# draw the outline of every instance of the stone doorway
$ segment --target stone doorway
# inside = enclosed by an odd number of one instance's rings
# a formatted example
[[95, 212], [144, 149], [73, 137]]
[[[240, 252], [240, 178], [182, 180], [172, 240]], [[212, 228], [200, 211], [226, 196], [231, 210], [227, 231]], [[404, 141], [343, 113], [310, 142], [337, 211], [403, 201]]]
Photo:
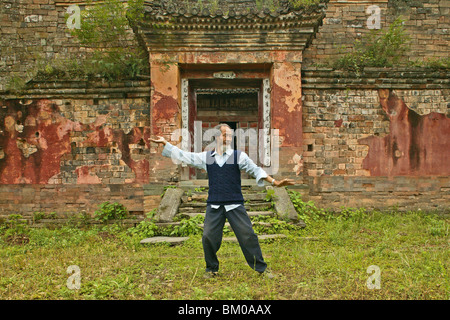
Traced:
[[[196, 152], [213, 149], [213, 139], [204, 133], [222, 122], [228, 123], [235, 132], [235, 148], [247, 153], [256, 164], [262, 166], [270, 166], [270, 138], [266, 139], [270, 133], [272, 125], [271, 81], [270, 79], [273, 68], [273, 63], [263, 64], [259, 63], [219, 64], [179, 64], [181, 88], [181, 124], [184, 134], [181, 145], [183, 149]], [[206, 179], [206, 173], [182, 165], [180, 179], [185, 180]], [[252, 178], [243, 172], [243, 179]], [[188, 143], [189, 139], [195, 143]]]
[[[259, 105], [261, 90], [261, 80], [244, 81], [237, 84], [232, 81], [222, 81], [224, 80], [208, 81], [207, 84], [200, 81], [193, 80], [191, 85], [194, 105], [189, 106], [195, 109], [195, 115], [194, 120], [197, 126], [201, 125], [202, 137], [206, 137], [205, 132], [220, 123], [227, 123], [234, 131], [233, 145], [234, 149], [240, 149], [249, 155], [249, 143], [248, 139], [244, 141], [243, 145], [237, 141], [243, 133], [250, 129], [258, 130], [259, 115]], [[190, 171], [190, 179], [207, 179], [207, 173], [199, 169]], [[203, 139], [202, 142], [201, 150], [207, 150], [212, 149], [211, 143], [214, 141], [207, 139]], [[252, 178], [243, 172], [242, 178], [247, 179]], [[257, 163], [257, 158], [253, 160]]]
[[[171, 2], [155, 0], [145, 3], [144, 21], [135, 26], [135, 33], [149, 52], [151, 90], [150, 112], [151, 116], [150, 131], [152, 135], [164, 135], [168, 138], [181, 129], [187, 141], [189, 136], [195, 134], [193, 119], [196, 119], [196, 109], [189, 106], [197, 104], [192, 87], [188, 84], [193, 80], [207, 83], [218, 79], [226, 83], [231, 80], [237, 88], [241, 87], [239, 81], [249, 81], [258, 79], [264, 89], [260, 91], [258, 105], [258, 129], [264, 129], [264, 140], [258, 142], [262, 151], [263, 167], [273, 174], [290, 176], [294, 171], [298, 175], [303, 151], [301, 69], [303, 50], [310, 44], [325, 16], [324, 1], [308, 8], [292, 6], [291, 2], [284, 2], [274, 11], [259, 6], [254, 1], [246, 2], [232, 0], [224, 2], [225, 7], [217, 10], [207, 6], [200, 9], [191, 3], [180, 3], [175, 6]], [[279, 144], [280, 162], [271, 159], [271, 135], [273, 131]], [[174, 167], [169, 159], [158, 159], [160, 167]], [[190, 174], [182, 167], [180, 180], [190, 180]]]

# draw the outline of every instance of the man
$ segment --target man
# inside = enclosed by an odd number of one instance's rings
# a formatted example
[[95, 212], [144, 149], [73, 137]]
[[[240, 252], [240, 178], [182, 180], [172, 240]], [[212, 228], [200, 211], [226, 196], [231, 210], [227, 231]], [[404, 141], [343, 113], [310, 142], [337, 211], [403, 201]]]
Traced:
[[295, 184], [292, 179], [285, 179], [278, 181], [268, 175], [262, 168], [257, 166], [248, 156], [245, 152], [232, 149], [233, 131], [227, 124], [220, 124], [213, 129], [217, 130], [215, 150], [198, 153], [186, 152], [172, 145], [162, 137], [158, 137], [149, 141], [165, 145], [162, 155], [182, 162], [194, 167], [206, 170], [208, 174], [209, 189], [202, 241], [206, 265], [206, 279], [218, 275], [219, 265], [217, 253], [221, 245], [224, 224], [227, 218], [236, 236], [247, 263], [252, 269], [270, 278], [274, 277], [267, 269], [267, 265], [264, 261], [258, 240], [244, 206], [244, 200], [241, 189], [241, 183], [240, 170], [244, 171], [256, 178], [257, 185], [264, 186], [264, 180], [277, 187]]

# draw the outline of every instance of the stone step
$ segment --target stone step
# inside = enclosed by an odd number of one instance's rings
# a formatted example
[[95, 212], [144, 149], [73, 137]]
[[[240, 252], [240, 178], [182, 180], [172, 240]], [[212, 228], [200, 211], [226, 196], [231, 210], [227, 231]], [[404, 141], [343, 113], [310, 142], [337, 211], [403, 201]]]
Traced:
[[[182, 181], [178, 182], [178, 186], [181, 188], [187, 189], [192, 188], [197, 188], [202, 187], [207, 188], [208, 186], [208, 179], [199, 179], [197, 180], [192, 180]], [[241, 179], [241, 185], [243, 189], [248, 188], [253, 188], [257, 189], [258, 187], [255, 183], [255, 179]], [[263, 187], [259, 187], [260, 188], [265, 188]]]
[[[164, 228], [165, 227], [181, 225], [181, 222], [156, 222], [155, 224], [156, 226]], [[260, 222], [256, 221], [258, 222], [252, 222], [252, 225], [261, 225], [269, 227], [273, 225], [270, 223], [264, 222]], [[224, 225], [231, 228], [230, 224], [227, 221]], [[204, 227], [204, 224], [202, 223], [197, 225], [202, 228]]]
[[[251, 203], [247, 204], [244, 204], [245, 209], [248, 211], [267, 211], [273, 207], [270, 204], [266, 203]], [[196, 205], [194, 206], [187, 206], [179, 207], [178, 212], [179, 213], [186, 213], [193, 212], [206, 211], [206, 205]]]
[[[181, 225], [181, 222], [165, 222], [163, 223], [155, 223], [156, 226], [165, 228], [164, 227]], [[273, 224], [264, 222], [260, 222], [256, 221], [258, 222], [252, 222], [252, 225], [261, 225], [270, 227]], [[202, 228], [204, 227], [204, 224], [202, 223], [197, 225]], [[231, 227], [229, 223], [227, 222], [226, 221], [225, 226], [230, 227]]]
[[[207, 203], [206, 202], [194, 201], [188, 201], [190, 202], [181, 203], [179, 208], [192, 207], [206, 207]], [[270, 202], [262, 200], [252, 200], [254, 201], [244, 203], [245, 205], [254, 206], [259, 205], [263, 205], [272, 206], [272, 204]]]
[[[252, 222], [252, 225], [261, 225], [269, 227], [273, 225], [271, 223], [261, 222]], [[231, 225], [227, 222], [226, 221], [225, 226], [230, 228], [231, 230]], [[203, 222], [202, 224], [198, 224], [199, 227], [203, 228], [204, 226]]]
[[[189, 237], [171, 237], [161, 236], [158, 236], [154, 237], [146, 238], [140, 241], [141, 244], [151, 244], [164, 243], [168, 243], [172, 245], [179, 245], [183, 243], [189, 239]], [[258, 238], [261, 242], [262, 241], [270, 239], [277, 239], [286, 238], [287, 236], [283, 234], [268, 234], [264, 235], [259, 235]], [[222, 240], [228, 242], [233, 242], [238, 243], [238, 241], [236, 237], [226, 237]]]
[[[172, 222], [177, 214], [193, 217], [199, 214], [204, 217], [207, 205], [206, 201], [208, 196], [208, 180], [193, 180], [180, 182], [176, 188], [171, 188], [167, 189], [159, 206], [155, 217], [158, 222]], [[282, 219], [288, 218], [293, 221], [297, 221], [300, 226], [306, 226], [304, 222], [298, 219], [298, 215], [285, 188], [274, 188], [270, 186], [260, 187], [255, 186], [255, 182], [252, 178], [247, 181], [242, 180], [242, 191], [245, 201], [244, 205], [250, 216], [255, 212], [259, 212], [253, 215], [269, 215], [276, 216]], [[266, 201], [268, 190], [271, 190], [273, 194], [271, 201]], [[274, 213], [268, 210], [274, 210]]]
[[[250, 217], [253, 216], [274, 216], [275, 214], [274, 212], [270, 211], [247, 211], [247, 213]], [[191, 217], [194, 217], [198, 215], [202, 215], [203, 217], [205, 216], [205, 212], [200, 212], [196, 211], [198, 212], [179, 212], [178, 214]]]
[[[206, 201], [208, 197], [208, 193], [202, 192], [195, 192], [197, 193], [193, 193], [190, 195], [186, 195], [186, 194], [181, 197], [182, 201], [182, 205], [187, 203], [206, 202]], [[256, 192], [252, 193], [243, 193], [244, 200], [247, 201], [265, 201], [267, 195], [268, 194], [259, 192]]]

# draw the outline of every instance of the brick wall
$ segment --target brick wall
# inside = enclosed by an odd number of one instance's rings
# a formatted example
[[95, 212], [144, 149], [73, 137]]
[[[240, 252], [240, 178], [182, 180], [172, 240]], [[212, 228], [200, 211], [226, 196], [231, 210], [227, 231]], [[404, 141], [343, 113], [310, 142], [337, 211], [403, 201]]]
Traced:
[[367, 21], [370, 15], [366, 11], [369, 6], [376, 5], [381, 9], [381, 28], [386, 29], [398, 16], [405, 20], [404, 24], [406, 32], [411, 38], [411, 48], [407, 58], [412, 61], [421, 60], [428, 58], [447, 58], [449, 53], [448, 46], [450, 38], [450, 2], [446, 0], [408, 1], [377, 0], [371, 1], [337, 0], [330, 0], [323, 23], [311, 45], [304, 52], [304, 65], [324, 64], [333, 59], [341, 52], [347, 52], [352, 48], [354, 41], [369, 32]]
[[[0, 56], [0, 91], [6, 90], [7, 85], [11, 77], [18, 77], [26, 81], [32, 79], [37, 61], [50, 62], [54, 59], [60, 59], [70, 57], [83, 57], [88, 48], [80, 45], [77, 39], [71, 35], [66, 23], [67, 8], [72, 4], [78, 4], [81, 9], [85, 9], [86, 1], [72, 0], [2, 0], [0, 7]], [[130, 28], [127, 40], [131, 46], [137, 47], [138, 43]]]
[[446, 176], [410, 177], [405, 176], [389, 177], [362, 177], [340, 176], [320, 176], [307, 178], [310, 189], [299, 190], [303, 195], [303, 201], [312, 200], [319, 207], [340, 211], [343, 207], [350, 208], [361, 208], [383, 210], [397, 210], [405, 212], [411, 210], [436, 211], [448, 213], [450, 200], [450, 179], [448, 175]]
[[[302, 75], [303, 105], [303, 146], [299, 148], [283, 147], [280, 151], [280, 170], [275, 174], [277, 178], [292, 177], [303, 184], [301, 191], [306, 199], [314, 200], [319, 206], [338, 209], [342, 206], [348, 206], [386, 209], [393, 206], [401, 208], [447, 209], [450, 198], [450, 174], [447, 163], [449, 146], [448, 92], [450, 88], [448, 72], [432, 72], [419, 69], [368, 69], [358, 77], [355, 73], [316, 68], [304, 68]], [[174, 184], [179, 178], [179, 168], [160, 154], [161, 150], [147, 141], [151, 131], [150, 120], [150, 87], [148, 81], [109, 83], [62, 82], [56, 83], [33, 82], [21, 99], [4, 95], [0, 103], [0, 189], [2, 196], [0, 203], [0, 216], [19, 212], [29, 219], [35, 211], [64, 213], [86, 211], [92, 214], [103, 201], [120, 201], [134, 214], [141, 215], [157, 207], [165, 185]], [[406, 116], [406, 122], [395, 119], [395, 107], [399, 105], [414, 116]], [[411, 167], [411, 159], [415, 159], [412, 145], [418, 148], [419, 167]], [[432, 160], [431, 165], [424, 160], [422, 149], [427, 151], [427, 158]], [[175, 122], [167, 124], [169, 132], [179, 125]], [[396, 150], [393, 149], [392, 141], [396, 141]], [[417, 124], [415, 129], [407, 124]]]
[[[310, 186], [309, 192], [302, 191], [307, 199], [315, 200], [319, 205], [337, 209], [342, 206], [377, 208], [386, 208], [398, 205], [402, 210], [417, 208], [425, 209], [448, 208], [450, 197], [449, 192], [450, 172], [448, 168], [450, 125], [449, 72], [432, 72], [419, 69], [368, 69], [359, 77], [354, 73], [321, 68], [305, 68], [302, 73], [303, 101], [303, 173], [304, 183]], [[427, 123], [431, 123], [433, 130], [427, 131]], [[393, 109], [398, 106], [402, 109]]]
[[310, 69], [304, 68], [303, 73], [303, 102], [304, 174], [308, 176], [331, 175], [366, 175], [371, 174], [362, 168], [362, 164], [367, 155], [368, 147], [359, 141], [368, 136], [386, 136], [390, 131], [390, 121], [380, 104], [379, 90], [388, 88], [394, 90], [395, 94], [402, 99], [407, 106], [422, 116], [433, 112], [450, 115], [449, 81], [445, 78], [450, 76], [449, 72], [428, 72], [418, 69], [398, 69], [389, 71], [374, 68], [367, 70], [359, 79], [354, 73], [315, 68]]
[[19, 100], [12, 95], [4, 95], [0, 101], [0, 186], [2, 197], [0, 204], [0, 215], [20, 213], [29, 220], [35, 211], [64, 213], [86, 211], [92, 214], [103, 201], [119, 201], [133, 214], [142, 215], [158, 206], [164, 186], [171, 183], [171, 177], [176, 175], [176, 167], [161, 156], [155, 145], [149, 143], [150, 127], [150, 81], [128, 81], [111, 83], [62, 81], [53, 83], [32, 82]]
[[[450, 74], [444, 71], [434, 72], [418, 69], [366, 69], [361, 75], [307, 66], [323, 61], [336, 54], [340, 45], [348, 48], [359, 35], [368, 31], [365, 27], [367, 1], [330, 1], [324, 23], [310, 47], [304, 52], [302, 70], [302, 129], [291, 126], [288, 133], [303, 135], [303, 146], [282, 147], [280, 154], [281, 167], [276, 177], [293, 177], [306, 185], [301, 190], [306, 199], [312, 199], [321, 206], [335, 208], [342, 206], [385, 208], [397, 205], [402, 208], [447, 209], [450, 198], [448, 130]], [[168, 114], [151, 122], [151, 86], [149, 81], [112, 83], [73, 81], [47, 83], [32, 81], [20, 97], [3, 93], [0, 105], [0, 216], [18, 212], [30, 218], [35, 211], [77, 212], [84, 210], [92, 213], [104, 201], [121, 201], [133, 214], [142, 215], [158, 205], [164, 185], [176, 183], [180, 173], [174, 164], [160, 155], [161, 150], [146, 141], [150, 134], [160, 134], [169, 139], [172, 132], [180, 126], [179, 106], [175, 100], [169, 113], [163, 100], [161, 111]], [[51, 0], [4, 0], [1, 5], [1, 26], [0, 91], [4, 89], [6, 78], [12, 75], [23, 75], [32, 68], [37, 53], [51, 59], [57, 54], [82, 53], [84, 49], [67, 33], [64, 16], [68, 3]], [[448, 1], [431, 0], [413, 7], [395, 8], [388, 1], [372, 1], [382, 9], [382, 27], [386, 26], [400, 13], [408, 18], [405, 24], [413, 40], [414, 57], [444, 57], [448, 55]], [[284, 114], [278, 123], [286, 123]], [[399, 119], [396, 114], [409, 115]], [[280, 101], [286, 97], [280, 94]]]
[[[407, 32], [412, 37], [410, 57], [411, 60], [435, 57], [448, 57], [448, 43], [450, 35], [450, 3], [446, 0], [414, 1], [407, 5], [397, 5], [403, 1], [373, 0], [375, 1], [331, 0], [328, 5], [324, 21], [311, 45], [304, 52], [304, 65], [320, 64], [336, 56], [342, 48], [345, 52], [350, 48], [355, 40], [368, 31], [366, 24], [369, 14], [365, 13], [368, 6], [374, 4], [379, 6], [381, 10], [381, 27], [385, 28], [399, 15], [406, 20], [405, 24]], [[27, 81], [31, 79], [38, 57], [44, 61], [69, 56], [83, 55], [86, 50], [70, 33], [66, 25], [66, 10], [70, 4], [79, 4], [82, 10], [85, 4], [82, 0], [4, 0], [0, 6], [0, 50], [1, 54], [0, 63], [0, 91], [5, 90], [8, 82], [12, 77], [19, 77]], [[131, 46], [137, 47], [138, 43], [130, 29], [129, 41]]]

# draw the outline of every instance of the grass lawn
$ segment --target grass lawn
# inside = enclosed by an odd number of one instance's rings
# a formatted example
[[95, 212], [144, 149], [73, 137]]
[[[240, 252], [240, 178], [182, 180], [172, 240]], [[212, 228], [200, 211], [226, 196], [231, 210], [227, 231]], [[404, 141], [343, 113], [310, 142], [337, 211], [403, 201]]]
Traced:
[[[269, 279], [260, 276], [247, 266], [238, 244], [224, 242], [218, 254], [221, 263], [220, 276], [212, 279], [203, 279], [204, 264], [200, 233], [190, 235], [190, 239], [180, 246], [156, 245], [141, 245], [142, 234], [126, 232], [117, 226], [95, 227], [84, 229], [65, 227], [56, 230], [40, 229], [25, 229], [29, 242], [25, 244], [13, 244], [6, 240], [7, 228], [0, 229], [0, 299], [238, 299], [424, 299], [450, 299], [449, 260], [449, 216], [416, 212], [369, 212], [357, 211], [357, 215], [309, 219], [304, 229], [278, 227], [269, 231], [286, 233], [287, 238], [261, 242], [264, 258], [277, 278]], [[80, 289], [69, 289], [68, 284], [74, 275], [68, 274], [66, 269], [74, 264], [80, 269]], [[376, 266], [379, 271], [379, 289], [367, 287], [368, 277], [375, 277], [374, 271], [368, 271], [369, 266]]]

